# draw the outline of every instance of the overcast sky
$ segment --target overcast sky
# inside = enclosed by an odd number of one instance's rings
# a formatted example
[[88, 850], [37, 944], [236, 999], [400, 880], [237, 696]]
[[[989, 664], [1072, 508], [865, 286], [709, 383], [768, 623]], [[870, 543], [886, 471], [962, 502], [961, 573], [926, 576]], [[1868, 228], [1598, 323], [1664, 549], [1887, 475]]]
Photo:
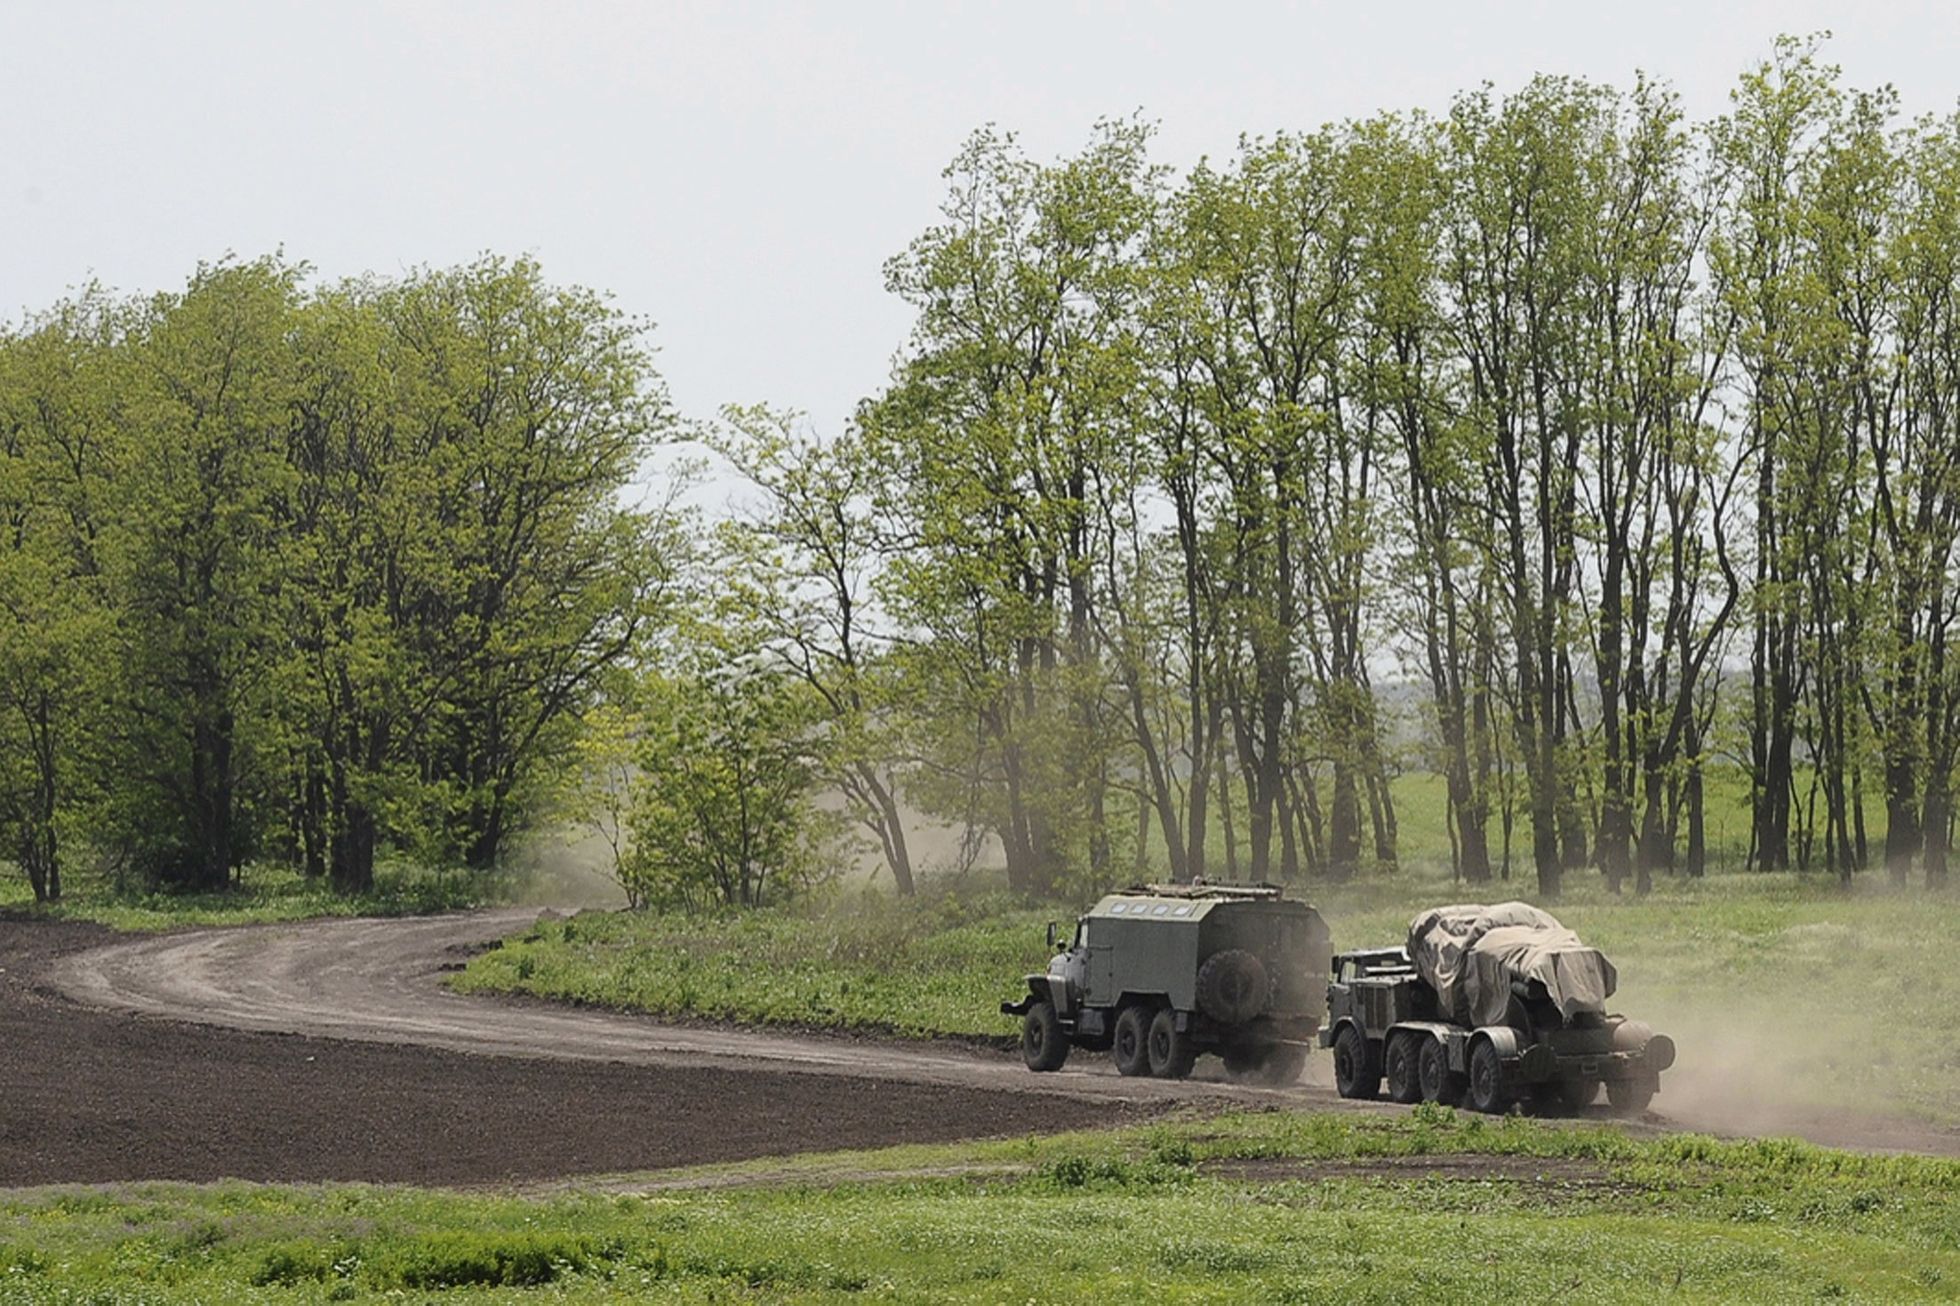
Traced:
[[1240, 133], [1305, 128], [1386, 108], [1445, 108], [1453, 92], [1488, 79], [1506, 89], [1543, 70], [1629, 84], [1636, 68], [1673, 82], [1696, 117], [1719, 112], [1739, 71], [1767, 55], [1777, 32], [1835, 31], [1827, 52], [1854, 85], [1896, 84], [1909, 113], [1950, 110], [1960, 92], [1960, 5], [1928, 3], [1634, 3], [1493, 3], [1201, 4], [929, 3], [336, 3], [0, 0], [0, 316], [46, 305], [90, 275], [127, 292], [178, 286], [199, 260], [282, 248], [331, 276], [464, 261], [483, 251], [536, 254], [550, 277], [610, 290], [624, 309], [655, 321], [661, 369], [682, 412], [705, 417], [729, 401], [800, 407], [828, 434], [884, 379], [910, 318], [883, 290], [881, 264], [935, 218], [943, 167], [967, 133], [987, 121], [1015, 130], [1041, 158], [1075, 149], [1098, 117], [1139, 111], [1161, 123], [1161, 159], [1179, 166], [1231, 151]]

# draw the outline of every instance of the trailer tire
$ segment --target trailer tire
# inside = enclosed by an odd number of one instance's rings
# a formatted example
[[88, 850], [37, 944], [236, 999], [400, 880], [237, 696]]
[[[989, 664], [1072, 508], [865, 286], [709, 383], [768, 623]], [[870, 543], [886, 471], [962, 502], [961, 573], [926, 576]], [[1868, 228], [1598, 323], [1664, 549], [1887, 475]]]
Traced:
[[1369, 1040], [1351, 1023], [1342, 1027], [1334, 1043], [1334, 1068], [1337, 1091], [1345, 1099], [1371, 1099], [1377, 1096], [1380, 1085], [1380, 1068]]
[[1271, 983], [1265, 967], [1258, 957], [1242, 949], [1230, 949], [1214, 954], [1201, 965], [1196, 978], [1196, 998], [1199, 1009], [1221, 1024], [1236, 1025], [1253, 1019], [1265, 1010], [1271, 997]]
[[1119, 1075], [1130, 1077], [1149, 1075], [1148, 1037], [1152, 1014], [1151, 1007], [1140, 1003], [1124, 1006], [1117, 1019], [1112, 1040], [1112, 1056]]
[[1657, 1090], [1657, 1084], [1651, 1080], [1609, 1080], [1606, 1085], [1609, 1104], [1615, 1114], [1631, 1116], [1645, 1112]]
[[1387, 1042], [1384, 1055], [1387, 1095], [1390, 1101], [1406, 1105], [1420, 1101], [1422, 1094], [1419, 1065], [1419, 1035], [1409, 1031], [1402, 1031], [1391, 1035]]
[[1058, 1016], [1052, 1003], [1041, 999], [1032, 1005], [1023, 1018], [1022, 1049], [1025, 1063], [1032, 1072], [1050, 1072], [1059, 1070], [1066, 1060], [1070, 1049], [1069, 1041], [1061, 1029]]

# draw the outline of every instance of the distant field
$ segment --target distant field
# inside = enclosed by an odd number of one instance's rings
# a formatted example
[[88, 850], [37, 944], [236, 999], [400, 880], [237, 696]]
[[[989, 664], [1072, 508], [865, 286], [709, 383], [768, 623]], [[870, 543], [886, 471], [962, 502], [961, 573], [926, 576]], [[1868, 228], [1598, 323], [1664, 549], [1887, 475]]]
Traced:
[[1267, 1113], [1116, 1132], [762, 1162], [604, 1191], [536, 1198], [379, 1188], [221, 1185], [28, 1190], [0, 1196], [0, 1303], [58, 1300], [122, 1303], [339, 1300], [372, 1293], [474, 1300], [478, 1292], [585, 1302], [636, 1296], [682, 1301], [966, 1300], [1351, 1301], [1950, 1300], [1960, 1289], [1960, 1162], [1828, 1152], [1788, 1143], [1721, 1143], [1691, 1134], [1641, 1142], [1610, 1129], [1494, 1122], [1430, 1109], [1365, 1118]]
[[355, 897], [337, 896], [323, 880], [310, 880], [283, 864], [248, 867], [239, 887], [219, 894], [162, 894], [122, 888], [104, 877], [76, 872], [66, 877], [64, 897], [55, 904], [35, 904], [28, 881], [10, 870], [0, 876], [0, 910], [55, 919], [92, 921], [126, 931], [149, 931], [196, 925], [223, 925], [303, 919], [325, 916], [408, 915], [466, 908], [507, 901], [517, 885], [510, 877], [398, 864], [377, 866], [375, 891]]
[[[1960, 972], [1948, 950], [1952, 916], [1915, 889], [1900, 893], [1871, 876], [1848, 895], [1824, 877], [1729, 875], [1662, 882], [1649, 898], [1613, 900], [1592, 876], [1577, 876], [1555, 913], [1615, 960], [1621, 979], [1615, 1006], [1675, 1035], [1682, 1059], [1663, 1090], [1663, 1106], [1697, 1092], [1908, 1114], [1960, 1124]], [[1066, 908], [1028, 909], [999, 898], [930, 897], [910, 904], [879, 893], [856, 893], [824, 910], [773, 910], [716, 918], [594, 913], [547, 923], [474, 960], [454, 982], [463, 991], [510, 991], [648, 1011], [745, 1023], [832, 1027], [918, 1036], [1008, 1037], [1014, 1026], [995, 1009], [1026, 971], [1044, 965], [1043, 922], [1069, 918]], [[1472, 896], [1443, 877], [1408, 875], [1305, 890], [1330, 921], [1338, 947], [1398, 943], [1417, 909]], [[1476, 896], [1491, 901], [1528, 893], [1529, 877], [1492, 884]]]

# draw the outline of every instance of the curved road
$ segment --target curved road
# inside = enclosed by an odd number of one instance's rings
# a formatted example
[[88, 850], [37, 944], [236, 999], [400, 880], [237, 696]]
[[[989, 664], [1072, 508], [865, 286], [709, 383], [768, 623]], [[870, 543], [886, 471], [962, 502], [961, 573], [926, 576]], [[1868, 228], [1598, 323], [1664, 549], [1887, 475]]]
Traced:
[[[221, 1027], [524, 1058], [781, 1072], [909, 1083], [1022, 1095], [1051, 1094], [1135, 1104], [1204, 1101], [1362, 1110], [1401, 1110], [1385, 1104], [1345, 1101], [1332, 1092], [1325, 1056], [1310, 1061], [1306, 1084], [1283, 1092], [1208, 1079], [1179, 1083], [1116, 1076], [1105, 1057], [1080, 1053], [1057, 1075], [1031, 1075], [1015, 1057], [954, 1046], [783, 1034], [728, 1028], [666, 1025], [644, 1017], [546, 1003], [461, 996], [444, 988], [440, 977], [482, 945], [524, 930], [538, 915], [534, 908], [405, 919], [332, 919], [293, 924], [200, 930], [119, 941], [56, 959], [39, 981], [71, 1001], [102, 1009]], [[1960, 1156], [1960, 1131], [1919, 1122], [1748, 1100], [1670, 1108], [1663, 1093], [1664, 1115], [1649, 1113], [1646, 1126], [1746, 1135], [1795, 1135], [1826, 1145]]]

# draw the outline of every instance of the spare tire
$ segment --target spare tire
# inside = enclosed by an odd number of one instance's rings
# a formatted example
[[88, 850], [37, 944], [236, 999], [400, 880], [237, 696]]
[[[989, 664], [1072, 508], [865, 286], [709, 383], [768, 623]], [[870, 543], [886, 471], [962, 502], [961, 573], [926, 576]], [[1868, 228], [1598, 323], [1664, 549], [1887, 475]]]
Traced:
[[1271, 996], [1271, 985], [1266, 969], [1258, 957], [1244, 950], [1232, 949], [1216, 953], [1204, 962], [1197, 975], [1196, 1000], [1200, 1009], [1214, 1020], [1227, 1025], [1247, 1022], [1265, 1011]]

